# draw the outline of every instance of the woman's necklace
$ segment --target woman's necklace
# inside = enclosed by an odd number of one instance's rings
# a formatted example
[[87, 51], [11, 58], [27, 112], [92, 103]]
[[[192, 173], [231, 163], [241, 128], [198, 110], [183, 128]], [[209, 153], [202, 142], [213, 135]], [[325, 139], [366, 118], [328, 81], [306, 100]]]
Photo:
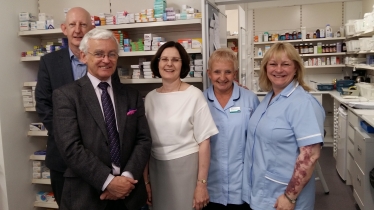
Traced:
[[[182, 82], [181, 79], [179, 85], [179, 86], [177, 91], [168, 91], [171, 92], [175, 92], [180, 91], [181, 86]], [[164, 91], [164, 86], [161, 87], [161, 92], [163, 93], [167, 93]]]

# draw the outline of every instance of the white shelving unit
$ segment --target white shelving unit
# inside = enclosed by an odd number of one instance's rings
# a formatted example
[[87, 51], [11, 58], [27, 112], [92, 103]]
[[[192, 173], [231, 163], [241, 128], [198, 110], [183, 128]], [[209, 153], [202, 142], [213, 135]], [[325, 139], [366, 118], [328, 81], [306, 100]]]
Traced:
[[48, 131], [28, 131], [27, 135], [30, 136], [49, 136], [47, 135]]
[[[326, 68], [337, 68], [346, 67], [346, 65], [342, 64], [340, 65], [329, 65], [313, 66], [305, 66], [306, 69], [311, 69]], [[253, 68], [253, 70], [257, 71], [261, 69], [259, 68]]]
[[58, 206], [56, 202], [49, 202], [35, 201], [34, 203], [34, 207], [50, 208], [54, 209], [58, 209]]
[[50, 185], [51, 184], [51, 180], [49, 179], [32, 179], [32, 183], [35, 184], [41, 184]]
[[227, 39], [238, 39], [238, 36], [227, 36]]
[[39, 61], [40, 60], [40, 56], [30, 56], [28, 57], [21, 57], [21, 59], [19, 59], [23, 62], [28, 61]]
[[[346, 55], [346, 53], [344, 52], [340, 52], [338, 53], [325, 53], [309, 54], [300, 54], [300, 57], [316, 57], [327, 56], [331, 56]], [[262, 59], [264, 58], [262, 57], [254, 57], [253, 59], [257, 60]]]

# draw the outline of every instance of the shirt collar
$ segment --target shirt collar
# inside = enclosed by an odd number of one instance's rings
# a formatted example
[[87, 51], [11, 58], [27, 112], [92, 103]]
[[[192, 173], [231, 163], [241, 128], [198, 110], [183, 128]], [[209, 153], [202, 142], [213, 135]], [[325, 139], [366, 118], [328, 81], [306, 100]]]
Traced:
[[106, 82], [108, 83], [111, 88], [112, 86], [111, 81], [111, 77], [108, 78], [110, 79], [104, 80], [102, 81], [97, 78], [88, 72], [87, 71], [87, 76], [88, 76], [94, 88], [98, 87], [98, 86], [100, 82]]
[[73, 60], [74, 59], [78, 61], [79, 63], [84, 64], [82, 63], [81, 62], [78, 57], [74, 55], [70, 48], [69, 49], [68, 47], [69, 51], [70, 60]]
[[281, 91], [280, 95], [287, 97], [289, 97], [296, 89], [299, 85], [299, 82], [297, 81], [292, 81], [286, 88]]
[[[233, 82], [233, 86], [234, 86], [231, 98], [230, 99], [230, 100], [235, 101], [237, 101], [240, 97], [240, 89], [237, 83], [235, 82]], [[215, 101], [216, 99], [213, 88], [213, 85], [211, 85], [208, 89], [207, 93], [207, 97], [209, 101]]]

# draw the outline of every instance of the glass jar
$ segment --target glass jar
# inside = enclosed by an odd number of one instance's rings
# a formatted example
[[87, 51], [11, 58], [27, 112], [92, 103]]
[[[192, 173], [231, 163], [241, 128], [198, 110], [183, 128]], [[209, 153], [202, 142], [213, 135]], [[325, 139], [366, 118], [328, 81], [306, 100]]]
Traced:
[[322, 44], [322, 53], [326, 53], [326, 49], [325, 44]]
[[331, 45], [327, 44], [326, 44], [325, 51], [325, 53], [330, 53], [330, 52], [331, 47], [330, 49]]
[[299, 48], [300, 50], [299, 49], [299, 54], [304, 54], [304, 44], [300, 44]]
[[285, 40], [290, 40], [289, 32], [286, 32], [285, 35]]
[[304, 54], [308, 54], [309, 52], [309, 48], [307, 43], [305, 44], [304, 45]]

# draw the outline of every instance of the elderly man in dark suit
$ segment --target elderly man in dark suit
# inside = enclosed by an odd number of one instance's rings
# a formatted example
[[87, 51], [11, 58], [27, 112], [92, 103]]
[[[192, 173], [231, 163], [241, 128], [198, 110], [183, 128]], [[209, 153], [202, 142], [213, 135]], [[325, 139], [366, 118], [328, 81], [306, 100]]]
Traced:
[[[57, 202], [60, 205], [61, 196], [64, 183], [64, 179], [63, 175], [66, 169], [66, 165], [63, 160], [57, 148], [54, 138], [53, 125], [52, 121], [53, 115], [52, 91], [64, 85], [72, 82], [82, 77], [86, 74], [86, 65], [80, 61], [80, 54], [79, 45], [83, 37], [86, 33], [94, 28], [91, 22], [90, 14], [84, 9], [79, 7], [75, 7], [70, 9], [67, 14], [65, 22], [61, 25], [61, 29], [68, 39], [68, 48], [62, 49], [58, 51], [50, 53], [42, 57], [40, 61], [37, 84], [35, 92], [36, 100], [36, 110], [41, 120], [48, 131], [47, 153], [46, 158], [46, 165], [50, 170], [52, 188]], [[114, 79], [118, 79], [118, 74], [113, 74]]]
[[145, 203], [147, 198], [144, 181], [142, 174], [150, 155], [151, 141], [148, 124], [145, 115], [143, 100], [139, 92], [122, 84], [117, 80], [112, 80], [111, 75], [115, 72], [118, 56], [118, 43], [111, 31], [100, 29], [93, 29], [85, 35], [80, 45], [81, 59], [87, 66], [87, 75], [72, 83], [55, 90], [53, 94], [54, 111], [53, 116], [55, 139], [58, 147], [68, 167], [64, 175], [65, 180], [60, 209], [79, 210], [83, 209], [98, 210], [108, 209], [113, 210], [139, 210]]

